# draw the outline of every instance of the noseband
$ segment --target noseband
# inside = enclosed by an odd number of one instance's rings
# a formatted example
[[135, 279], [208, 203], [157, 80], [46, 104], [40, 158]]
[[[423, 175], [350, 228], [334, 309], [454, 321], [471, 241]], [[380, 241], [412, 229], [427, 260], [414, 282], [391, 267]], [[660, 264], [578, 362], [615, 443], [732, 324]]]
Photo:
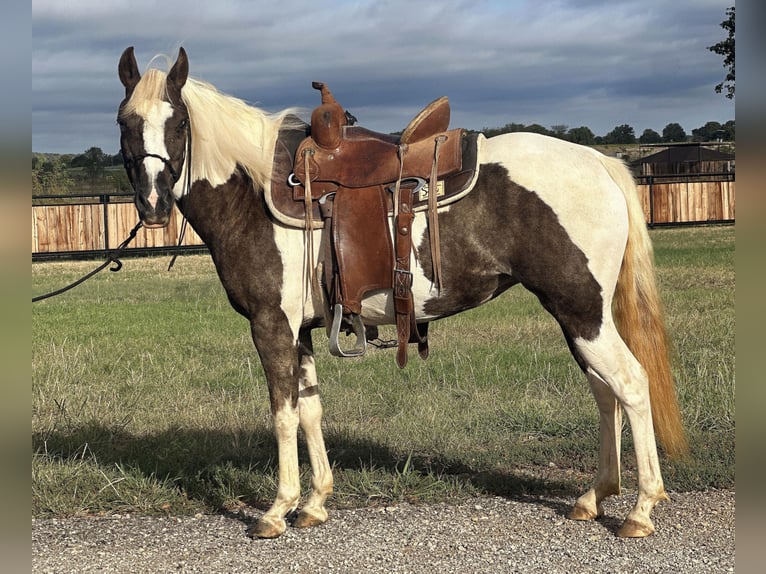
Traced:
[[[123, 157], [123, 162], [126, 170], [129, 170], [132, 165], [143, 162], [147, 158], [155, 158], [161, 160], [170, 171], [173, 178], [174, 183], [178, 181], [180, 175], [173, 166], [170, 159], [153, 153], [148, 153], [140, 154], [130, 157], [125, 154], [124, 150], [120, 149]], [[182, 158], [182, 164], [185, 158]]]
[[[145, 153], [132, 156], [128, 156], [123, 148], [120, 149], [124, 166], [127, 172], [133, 164], [141, 163], [147, 158], [153, 158], [161, 160], [169, 170], [173, 179], [174, 184], [178, 182], [181, 174], [172, 166], [171, 159], [154, 153]], [[191, 132], [190, 125], [188, 121], [185, 129], [187, 138], [186, 144], [186, 148], [181, 159], [181, 167], [188, 160], [186, 184], [184, 191], [184, 195], [190, 191], [191, 177]]]

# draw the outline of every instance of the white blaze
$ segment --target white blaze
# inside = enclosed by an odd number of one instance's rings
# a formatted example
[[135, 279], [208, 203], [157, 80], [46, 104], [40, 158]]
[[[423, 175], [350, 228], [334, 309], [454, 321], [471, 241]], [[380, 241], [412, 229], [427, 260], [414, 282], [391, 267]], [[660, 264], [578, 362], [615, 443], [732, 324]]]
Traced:
[[[165, 158], [169, 157], [165, 143], [165, 124], [172, 115], [173, 109], [169, 102], [160, 102], [159, 105], [154, 106], [149, 110], [144, 118], [144, 126], [143, 137], [145, 153], [155, 154]], [[148, 199], [151, 206], [155, 208], [159, 196], [157, 192], [156, 181], [158, 176], [165, 167], [165, 163], [157, 157], [146, 157], [143, 162], [150, 185], [150, 193]]]

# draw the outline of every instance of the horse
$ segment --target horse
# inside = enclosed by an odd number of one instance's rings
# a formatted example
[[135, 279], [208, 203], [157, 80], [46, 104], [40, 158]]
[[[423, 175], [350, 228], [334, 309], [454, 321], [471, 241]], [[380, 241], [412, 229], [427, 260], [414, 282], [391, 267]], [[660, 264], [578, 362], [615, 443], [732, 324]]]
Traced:
[[[431, 268], [428, 222], [425, 213], [417, 213], [412, 224], [413, 249], [412, 290], [417, 324], [424, 324], [484, 304], [518, 283], [532, 293], [559, 324], [571, 354], [586, 378], [599, 410], [599, 465], [591, 487], [575, 501], [568, 518], [592, 521], [603, 514], [602, 500], [621, 493], [620, 457], [623, 411], [627, 414], [633, 438], [638, 470], [638, 499], [615, 534], [621, 537], [645, 537], [656, 531], [650, 515], [657, 502], [667, 499], [659, 462], [657, 438], [668, 456], [682, 456], [688, 449], [670, 366], [669, 344], [655, 275], [653, 249], [633, 178], [623, 162], [583, 146], [532, 133], [510, 133], [488, 138], [479, 135], [478, 173], [471, 193], [439, 211], [442, 282], [435, 288]], [[321, 426], [322, 410], [310, 332], [325, 325], [325, 294], [306, 280], [306, 263], [321, 260], [321, 229], [297, 229], [275, 219], [264, 196], [272, 184], [273, 156], [281, 132], [309, 134], [309, 128], [291, 108], [271, 114], [189, 76], [189, 60], [183, 47], [167, 72], [151, 66], [141, 75], [131, 46], [119, 59], [118, 76], [126, 91], [118, 111], [121, 149], [139, 218], [147, 229], [167, 225], [174, 204], [206, 244], [232, 307], [249, 321], [252, 338], [266, 377], [278, 457], [278, 481], [273, 505], [246, 531], [251, 538], [275, 538], [286, 532], [288, 514], [297, 528], [318, 526], [329, 518], [325, 503], [334, 486]], [[395, 324], [391, 290], [366, 295], [361, 312], [366, 325]], [[299, 478], [298, 427], [303, 430], [311, 466], [311, 489], [302, 506]]]

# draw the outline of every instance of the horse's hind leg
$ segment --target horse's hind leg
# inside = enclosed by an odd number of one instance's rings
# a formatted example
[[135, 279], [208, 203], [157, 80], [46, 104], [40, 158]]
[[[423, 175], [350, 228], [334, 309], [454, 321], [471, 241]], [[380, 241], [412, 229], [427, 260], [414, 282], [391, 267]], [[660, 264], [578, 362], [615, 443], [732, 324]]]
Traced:
[[294, 526], [299, 528], [315, 526], [324, 523], [327, 519], [328, 515], [324, 505], [327, 498], [333, 491], [333, 478], [325, 446], [321, 425], [323, 411], [320, 398], [310, 331], [304, 331], [300, 333], [299, 352], [300, 373], [299, 378], [299, 420], [305, 436], [312, 470], [312, 491], [306, 503], [302, 508], [295, 521]]
[[603, 515], [602, 501], [610, 495], [616, 495], [620, 493], [620, 466], [621, 444], [622, 410], [611, 388], [607, 385], [598, 376], [588, 373], [588, 380], [590, 384], [591, 390], [599, 409], [600, 419], [600, 447], [598, 472], [592, 488], [586, 493], [580, 497], [569, 515], [570, 520], [591, 520]]
[[[618, 406], [609, 398], [612, 394], [625, 411], [629, 419], [635, 446], [638, 471], [638, 501], [617, 533], [623, 537], [642, 537], [652, 534], [655, 529], [650, 517], [651, 511], [660, 500], [667, 499], [661, 475], [651, 415], [648, 378], [644, 370], [622, 340], [612, 322], [607, 320], [595, 340], [574, 339], [574, 346], [586, 369], [598, 403], [601, 415], [601, 439], [607, 439], [607, 444], [601, 446], [600, 469], [593, 488], [579, 499], [573, 512], [575, 518], [591, 518], [598, 515], [600, 501], [613, 490], [619, 489], [619, 457], [614, 455], [619, 449]], [[599, 383], [608, 386], [608, 391], [598, 388]]]

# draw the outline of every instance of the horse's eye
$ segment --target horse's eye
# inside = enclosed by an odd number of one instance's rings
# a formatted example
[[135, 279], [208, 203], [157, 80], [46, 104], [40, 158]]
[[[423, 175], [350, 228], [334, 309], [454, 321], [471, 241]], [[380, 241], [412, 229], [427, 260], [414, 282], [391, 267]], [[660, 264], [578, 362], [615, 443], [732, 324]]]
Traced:
[[188, 118], [185, 118], [179, 122], [177, 129], [179, 131], [185, 130], [187, 128], [188, 124]]

